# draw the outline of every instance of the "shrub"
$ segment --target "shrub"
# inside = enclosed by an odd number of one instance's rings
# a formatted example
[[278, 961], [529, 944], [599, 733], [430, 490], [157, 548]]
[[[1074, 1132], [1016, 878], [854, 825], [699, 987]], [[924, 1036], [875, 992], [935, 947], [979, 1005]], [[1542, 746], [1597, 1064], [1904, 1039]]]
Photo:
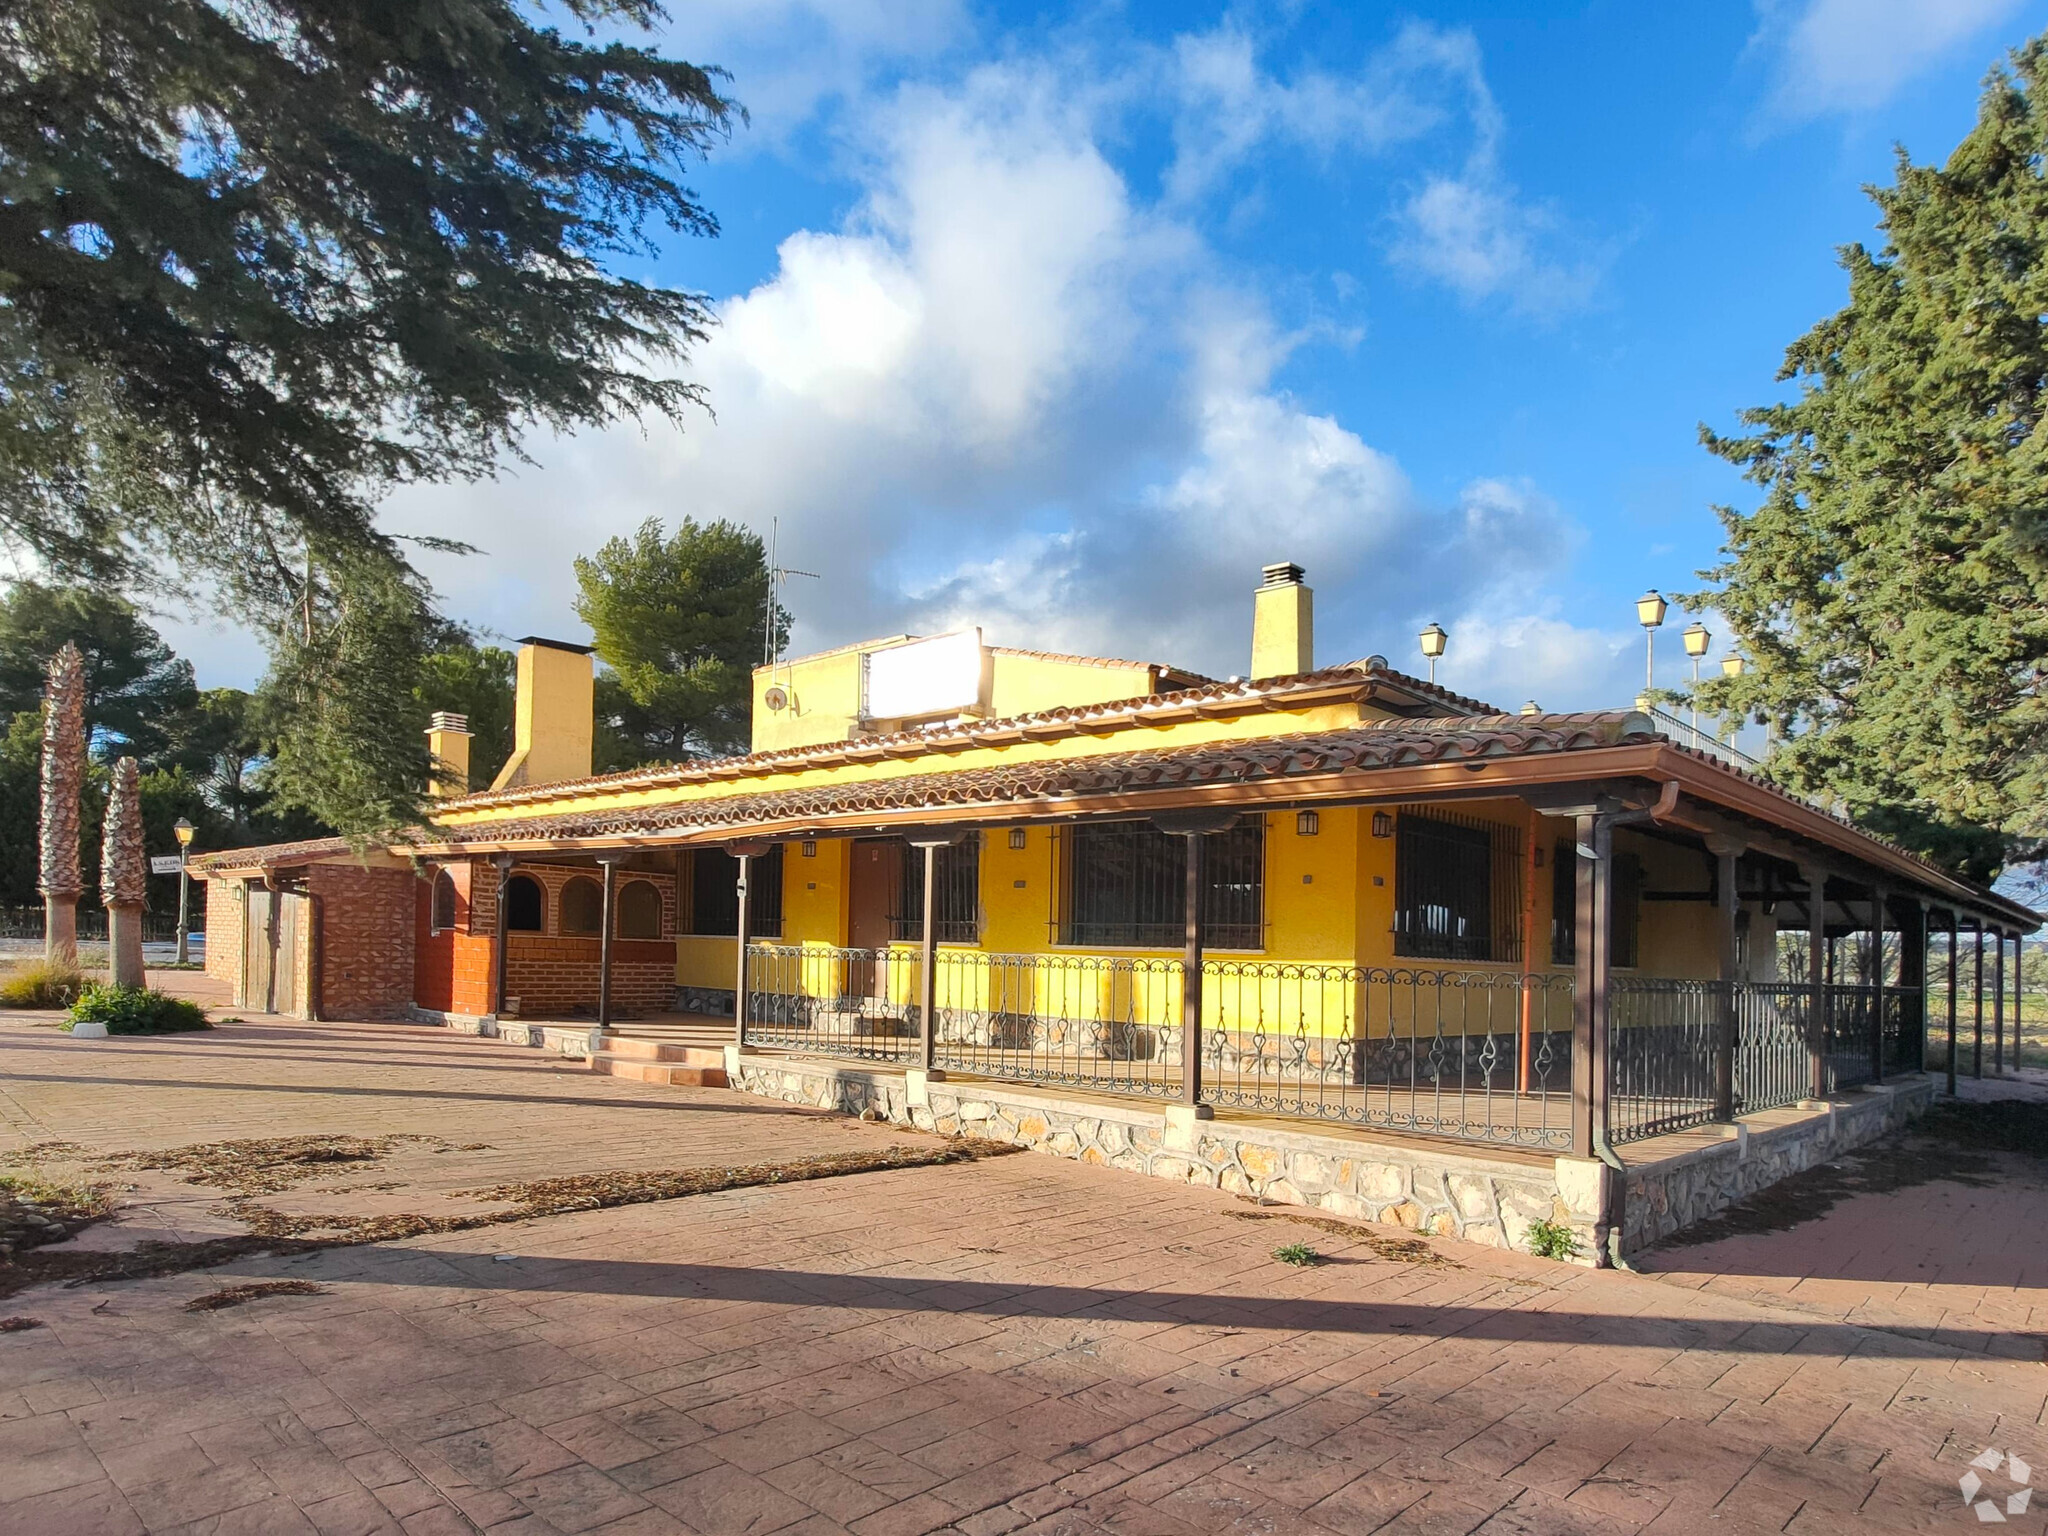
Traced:
[[38, 960], [10, 968], [0, 979], [0, 1006], [17, 1009], [53, 1009], [70, 1007], [87, 985], [85, 977], [75, 969]]
[[1580, 1244], [1576, 1235], [1568, 1224], [1545, 1220], [1538, 1220], [1531, 1223], [1528, 1233], [1528, 1247], [1535, 1256], [1559, 1260], [1569, 1260], [1579, 1252]]
[[199, 1005], [150, 989], [88, 984], [70, 1008], [70, 1023], [92, 1021], [104, 1024], [110, 1035], [136, 1035], [207, 1029], [211, 1027]]

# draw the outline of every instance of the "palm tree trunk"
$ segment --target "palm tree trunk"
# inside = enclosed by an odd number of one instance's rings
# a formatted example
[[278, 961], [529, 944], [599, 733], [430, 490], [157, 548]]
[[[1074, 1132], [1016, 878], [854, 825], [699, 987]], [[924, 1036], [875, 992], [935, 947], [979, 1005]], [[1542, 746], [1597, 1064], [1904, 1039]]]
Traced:
[[38, 884], [46, 905], [45, 960], [52, 965], [77, 967], [76, 906], [83, 889], [79, 855], [80, 801], [85, 767], [84, 694], [83, 660], [75, 645], [67, 642], [50, 661], [45, 699], [41, 773], [40, 864]]

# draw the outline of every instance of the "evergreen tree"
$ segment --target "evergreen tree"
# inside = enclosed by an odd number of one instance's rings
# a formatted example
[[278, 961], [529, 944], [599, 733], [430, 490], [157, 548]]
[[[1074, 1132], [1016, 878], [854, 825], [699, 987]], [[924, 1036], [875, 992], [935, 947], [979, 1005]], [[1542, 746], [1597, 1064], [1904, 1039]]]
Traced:
[[188, 729], [199, 702], [190, 663], [176, 656], [131, 602], [117, 594], [87, 583], [58, 587], [20, 579], [0, 597], [0, 711], [9, 716], [36, 708], [49, 659], [67, 641], [77, 646], [84, 661], [84, 722], [89, 742], [102, 758], [126, 752], [151, 765], [176, 754], [179, 736]]
[[425, 658], [440, 627], [421, 582], [379, 559], [308, 572], [296, 621], [278, 631], [261, 697], [271, 755], [261, 771], [262, 786], [279, 807], [300, 809], [334, 830], [363, 842], [421, 820], [429, 764], [420, 697], [426, 682]]
[[466, 715], [472, 735], [469, 780], [472, 789], [486, 788], [512, 753], [516, 683], [516, 657], [502, 647], [481, 645], [466, 631], [452, 625], [424, 659], [423, 676], [416, 692], [419, 729], [424, 732], [429, 715], [440, 710]]
[[1894, 185], [1870, 189], [1887, 243], [1843, 249], [1850, 303], [1790, 346], [1780, 378], [1799, 382], [1797, 399], [1744, 412], [1744, 435], [1702, 434], [1707, 447], [1764, 489], [1761, 504], [1748, 513], [1722, 508], [1726, 561], [1705, 573], [1716, 589], [1684, 600], [1720, 609], [1750, 657], [1745, 673], [1702, 686], [1700, 706], [1770, 720], [1780, 740], [1769, 770], [1792, 788], [1827, 795], [1855, 817], [1963, 870], [1988, 876], [2008, 857], [2035, 857], [2048, 837], [2048, 712], [2041, 690], [2048, 649], [2048, 313], [2048, 39], [2034, 39], [1988, 78], [1975, 128], [1941, 167], [1917, 166], [1900, 150]]
[[[770, 586], [762, 541], [756, 534], [725, 520], [700, 525], [687, 517], [668, 538], [657, 520], [645, 521], [632, 538], [612, 538], [596, 554], [574, 562], [579, 591], [575, 611], [594, 633], [596, 653], [607, 669], [598, 677], [599, 768], [607, 770], [746, 749], [750, 735], [752, 671], [762, 658]], [[786, 634], [787, 616], [777, 609], [778, 641]]]
[[699, 390], [659, 369], [701, 338], [709, 317], [701, 296], [617, 275], [652, 255], [651, 227], [712, 236], [716, 221], [677, 177], [728, 130], [737, 110], [719, 93], [717, 73], [633, 44], [664, 18], [655, 0], [564, 0], [559, 8], [586, 36], [566, 36], [516, 0], [37, 0], [7, 7], [0, 22], [0, 526], [62, 573], [121, 571], [148, 578], [169, 562], [204, 566], [228, 598], [290, 598], [308, 546], [325, 562], [398, 553], [371, 518], [375, 499], [392, 484], [488, 474], [531, 423], [567, 430], [647, 412], [677, 415]]

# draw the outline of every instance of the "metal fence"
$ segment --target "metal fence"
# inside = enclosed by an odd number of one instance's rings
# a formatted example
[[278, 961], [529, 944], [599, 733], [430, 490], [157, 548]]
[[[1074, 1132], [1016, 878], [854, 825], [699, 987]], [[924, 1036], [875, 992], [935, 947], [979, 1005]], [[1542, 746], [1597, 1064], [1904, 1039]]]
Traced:
[[[41, 942], [45, 934], [45, 909], [39, 906], [0, 907], [0, 940]], [[108, 911], [96, 901], [80, 901], [76, 914], [76, 933], [79, 940], [90, 943], [108, 941]], [[148, 943], [174, 943], [177, 935], [177, 918], [175, 907], [168, 911], [145, 909], [141, 914], [143, 942]]]
[[[1204, 1102], [1280, 1116], [1374, 1126], [1484, 1143], [1558, 1149], [1571, 1146], [1573, 981], [1569, 975], [1218, 960], [1202, 967], [1201, 1075]], [[1607, 1133], [1617, 1144], [1702, 1125], [1718, 1117], [1723, 1081], [1735, 1116], [1790, 1105], [1812, 1092], [1817, 1047], [1826, 1092], [1870, 1081], [1880, 1047], [1885, 1072], [1920, 1070], [1922, 998], [1913, 989], [1887, 988], [1880, 1037], [1875, 987], [1824, 987], [1819, 1038], [1815, 1038], [1813, 989], [1798, 983], [1735, 983], [1614, 976], [1610, 996]], [[1179, 959], [1077, 954], [1006, 954], [941, 948], [936, 957], [933, 1066], [976, 1076], [1166, 1099], [1183, 1091], [1183, 971]], [[905, 1065], [921, 1060], [923, 976], [918, 949], [750, 945], [747, 1043]]]
[[750, 944], [745, 1039], [750, 1044], [872, 1060], [915, 1063], [919, 1052], [920, 953], [916, 950], [899, 948], [855, 949], [818, 946]]
[[1220, 962], [1204, 967], [1203, 1097], [1209, 1102], [1272, 1114], [1372, 1125], [1481, 1142], [1562, 1149], [1570, 1145], [1572, 979], [1472, 971]]
[[1183, 966], [1179, 960], [1120, 956], [1005, 954], [941, 950], [938, 955], [936, 1066], [987, 1076], [1094, 1088], [1156, 1097], [1178, 1093], [1182, 1080]]

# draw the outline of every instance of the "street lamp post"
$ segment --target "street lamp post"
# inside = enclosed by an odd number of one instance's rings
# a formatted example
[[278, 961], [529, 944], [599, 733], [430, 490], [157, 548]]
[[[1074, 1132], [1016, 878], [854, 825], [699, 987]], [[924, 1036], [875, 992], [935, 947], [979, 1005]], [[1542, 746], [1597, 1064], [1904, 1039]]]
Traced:
[[[1745, 660], [1739, 652], [1731, 650], [1721, 659], [1720, 666], [1724, 678], [1733, 679], [1741, 676], [1745, 668]], [[1722, 731], [1724, 737], [1732, 738], [1729, 716], [1724, 712], [1722, 718], [1723, 722]]]
[[1433, 622], [1420, 632], [1419, 638], [1422, 652], [1429, 662], [1429, 682], [1436, 683], [1435, 662], [1444, 654], [1449, 636], [1440, 624]]
[[1646, 673], [1645, 708], [1649, 707], [1649, 696], [1654, 688], [1654, 634], [1664, 621], [1668, 606], [1666, 601], [1657, 590], [1652, 589], [1638, 599], [1636, 605], [1639, 622], [1646, 631]]
[[1711, 633], [1699, 621], [1694, 621], [1682, 634], [1684, 648], [1692, 663], [1693, 696], [1691, 702], [1691, 738], [1694, 749], [1699, 747], [1698, 710], [1697, 696], [1700, 680], [1700, 664], [1711, 643]]
[[180, 848], [179, 897], [175, 964], [183, 966], [189, 963], [189, 886], [188, 869], [189, 851], [196, 829], [189, 819], [181, 817], [174, 825], [173, 829]]

